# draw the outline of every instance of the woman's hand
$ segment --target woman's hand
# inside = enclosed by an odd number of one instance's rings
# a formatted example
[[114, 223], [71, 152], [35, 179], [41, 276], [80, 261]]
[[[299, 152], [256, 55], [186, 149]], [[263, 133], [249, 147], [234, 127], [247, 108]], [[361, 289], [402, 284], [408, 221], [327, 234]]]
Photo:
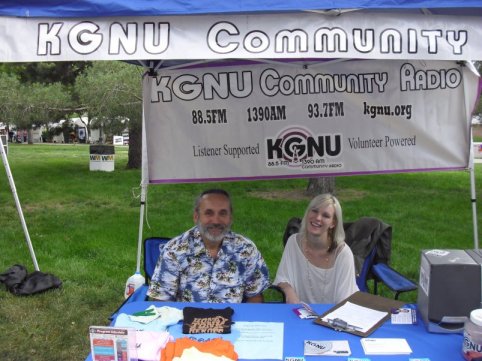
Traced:
[[296, 292], [292, 286], [288, 283], [287, 282], [283, 282], [276, 285], [281, 288], [285, 294], [286, 299], [286, 303], [291, 304], [299, 304], [300, 300]]

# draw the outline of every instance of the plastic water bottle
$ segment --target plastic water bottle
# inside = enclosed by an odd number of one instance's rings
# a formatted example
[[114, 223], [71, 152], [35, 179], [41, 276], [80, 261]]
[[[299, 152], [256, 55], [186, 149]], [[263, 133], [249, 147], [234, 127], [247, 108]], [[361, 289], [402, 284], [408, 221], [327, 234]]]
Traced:
[[126, 299], [133, 293], [141, 286], [145, 283], [145, 278], [138, 272], [135, 273], [135, 274], [129, 277], [126, 283], [124, 295]]
[[470, 318], [465, 322], [463, 343], [462, 352], [465, 359], [469, 361], [473, 360], [477, 360], [481, 359], [482, 355], [482, 309], [475, 309], [470, 314]]

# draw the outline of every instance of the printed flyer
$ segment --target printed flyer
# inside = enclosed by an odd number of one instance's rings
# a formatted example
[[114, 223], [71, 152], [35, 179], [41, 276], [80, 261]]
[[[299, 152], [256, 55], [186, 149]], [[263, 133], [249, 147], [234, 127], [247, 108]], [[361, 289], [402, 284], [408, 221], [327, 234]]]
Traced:
[[91, 326], [89, 329], [91, 348], [92, 358], [93, 361], [126, 361], [137, 360], [137, 356], [135, 346], [135, 329], [113, 327]]

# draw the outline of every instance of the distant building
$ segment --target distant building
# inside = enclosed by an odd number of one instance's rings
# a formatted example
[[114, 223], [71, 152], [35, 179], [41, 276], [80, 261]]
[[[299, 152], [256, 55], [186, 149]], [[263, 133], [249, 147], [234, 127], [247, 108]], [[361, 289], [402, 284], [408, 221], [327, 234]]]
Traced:
[[[102, 129], [90, 129], [90, 133], [87, 128], [87, 116], [80, 118], [71, 118], [67, 120], [63, 119], [58, 122], [51, 122], [47, 128], [45, 125], [39, 126], [33, 126], [30, 132], [26, 129], [19, 129], [14, 125], [10, 125], [8, 137], [8, 141], [23, 143], [28, 141], [29, 134], [31, 143], [40, 143], [49, 141], [55, 143], [89, 143], [93, 144], [102, 143], [112, 143], [113, 137], [111, 136], [107, 137], [102, 131]], [[121, 136], [123, 145], [129, 145], [129, 134], [126, 129]], [[50, 134], [55, 133], [60, 133], [52, 136], [46, 136], [47, 129], [51, 131]], [[0, 129], [6, 131], [6, 125], [0, 122]], [[57, 132], [52, 132], [55, 128], [59, 128]], [[69, 122], [68, 126], [66, 128], [66, 122]], [[51, 140], [47, 139], [51, 137]]]

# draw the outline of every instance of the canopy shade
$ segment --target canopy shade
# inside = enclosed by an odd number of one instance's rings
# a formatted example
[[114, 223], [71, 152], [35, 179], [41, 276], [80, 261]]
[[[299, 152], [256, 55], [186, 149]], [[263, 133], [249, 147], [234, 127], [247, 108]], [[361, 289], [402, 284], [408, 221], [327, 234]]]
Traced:
[[[290, 59], [367, 59], [431, 61], [440, 60], [456, 62], [482, 59], [482, 0], [453, 1], [447, 0], [251, 0], [212, 0], [208, 1], [188, 0], [88, 0], [72, 1], [50, 0], [2, 0], [0, 4], [0, 62], [83, 61], [108, 60], [138, 61], [143, 59], [149, 67], [163, 67], [174, 62], [234, 59], [238, 61], [250, 59], [276, 59], [281, 62]], [[471, 90], [458, 97], [459, 110], [453, 120], [460, 128], [465, 141], [459, 143], [462, 156], [456, 153], [456, 160], [467, 160], [468, 121], [473, 104], [473, 85]], [[147, 175], [144, 164], [142, 184], [140, 221], [137, 260], [137, 270], [139, 273], [142, 245], [142, 234]], [[474, 245], [478, 248], [475, 202], [473, 202], [474, 226]], [[300, 119], [282, 120], [293, 126]], [[211, 109], [199, 109], [202, 114], [212, 114]], [[472, 197], [475, 201], [475, 191], [472, 171]], [[420, 136], [409, 143], [413, 145], [422, 141]], [[411, 106], [412, 100], [408, 100], [400, 106]], [[224, 117], [223, 108], [214, 113]], [[424, 107], [418, 113], [423, 121]], [[413, 92], [414, 102], [417, 98], [417, 92]], [[197, 155], [200, 148], [193, 147]], [[408, 133], [404, 139], [412, 139]]]
[[270, 0], [261, 1], [257, 0], [232, 1], [220, 0], [201, 1], [193, 0], [184, 1], [172, 0], [155, 1], [149, 0], [89, 0], [73, 1], [49, 0], [40, 1], [36, 0], [3, 0], [0, 4], [0, 16], [27, 17], [88, 17], [133, 16], [181, 15], [196, 14], [213, 14], [265, 12], [286, 12], [335, 9], [394, 9], [415, 10], [426, 9], [434, 14], [477, 15], [482, 15], [482, 2], [478, 0], [455, 1], [447, 0], [400, 0], [396, 1], [386, 0], [293, 0], [286, 1]]

